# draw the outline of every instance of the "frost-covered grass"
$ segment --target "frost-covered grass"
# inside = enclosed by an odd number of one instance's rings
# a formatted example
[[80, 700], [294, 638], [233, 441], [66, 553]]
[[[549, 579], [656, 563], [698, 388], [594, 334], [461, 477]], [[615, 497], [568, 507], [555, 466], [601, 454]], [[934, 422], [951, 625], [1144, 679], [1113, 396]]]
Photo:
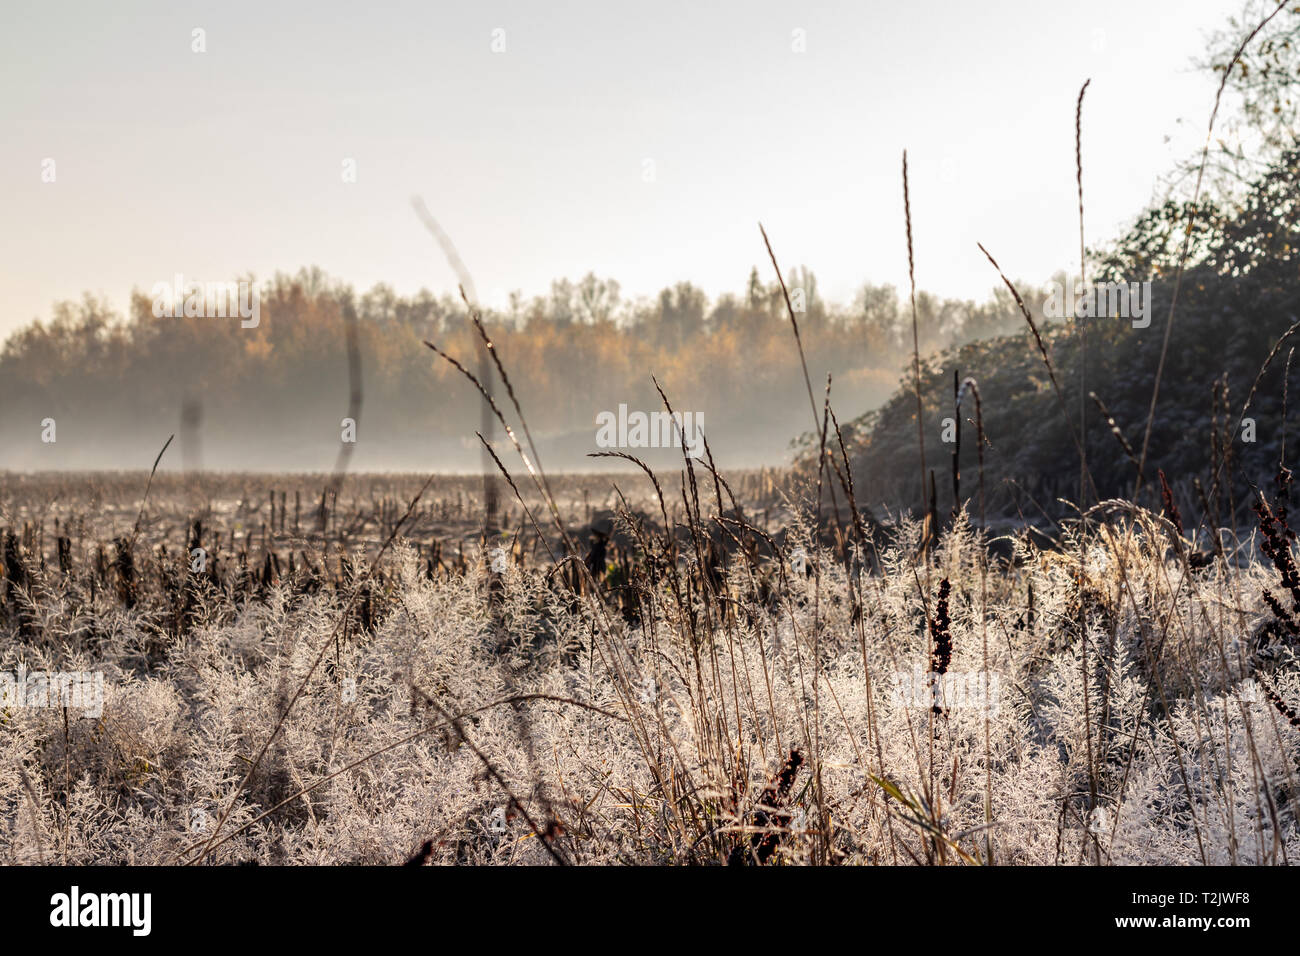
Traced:
[[[674, 537], [637, 527], [636, 559], [593, 576], [566, 565], [511, 563], [499, 576], [477, 561], [466, 574], [429, 575], [415, 551], [398, 540], [369, 584], [374, 614], [367, 629], [352, 599], [363, 579], [310, 591], [290, 581], [239, 600], [200, 581], [185, 626], [165, 626], [163, 597], [146, 593], [131, 611], [51, 570], [31, 572], [24, 590], [10, 594], [0, 635], [0, 670], [103, 672], [105, 695], [99, 718], [51, 707], [9, 706], [0, 711], [0, 862], [396, 864], [416, 856], [434, 863], [1144, 863], [1282, 863], [1300, 857], [1296, 814], [1300, 733], [1286, 715], [1300, 708], [1290, 597], [1269, 564], [1220, 560], [1193, 570], [1163, 519], [1129, 509], [1052, 552], [1018, 541], [1013, 562], [994, 560], [965, 519], [924, 552], [921, 527], [904, 521], [889, 541], [835, 552], [795, 528], [774, 554], [760, 536], [729, 526], [748, 546], [717, 560], [702, 519]], [[945, 672], [938, 710], [925, 690], [934, 668]], [[1266, 587], [1285, 605], [1279, 618], [1263, 601]], [[20, 632], [15, 606], [29, 612]]]

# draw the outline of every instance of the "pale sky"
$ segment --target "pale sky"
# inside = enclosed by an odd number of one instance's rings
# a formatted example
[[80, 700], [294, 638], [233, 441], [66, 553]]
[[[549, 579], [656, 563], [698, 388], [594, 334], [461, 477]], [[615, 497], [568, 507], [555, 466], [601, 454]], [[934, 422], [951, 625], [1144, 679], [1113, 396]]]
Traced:
[[[1077, 263], [1073, 106], [1081, 83], [1092, 77], [1084, 111], [1085, 221], [1090, 241], [1111, 236], [1152, 197], [1159, 175], [1203, 140], [1215, 83], [1190, 62], [1241, 3], [1209, 0], [987, 0], [983, 2], [599, 2], [27, 3], [5, 0], [0, 15], [0, 336], [90, 289], [125, 310], [130, 292], [174, 276], [211, 281], [315, 265], [363, 290], [382, 280], [401, 293], [454, 290], [454, 274], [409, 205], [418, 192], [454, 241], [485, 303], [501, 306], [510, 290], [543, 294], [553, 279], [595, 273], [616, 279], [631, 298], [689, 279], [711, 294], [742, 290], [752, 264], [771, 278], [756, 223], [764, 222], [783, 267], [808, 264], [827, 298], [847, 302], [863, 281], [907, 283], [899, 161], [909, 149], [918, 286], [938, 293], [983, 298], [997, 280], [974, 245], [982, 240], [1010, 273], [1036, 282]], [[194, 29], [205, 30], [206, 53], [192, 52]], [[356, 160], [357, 182], [341, 181], [348, 158]], [[55, 160], [55, 182], [41, 182], [45, 159]]]

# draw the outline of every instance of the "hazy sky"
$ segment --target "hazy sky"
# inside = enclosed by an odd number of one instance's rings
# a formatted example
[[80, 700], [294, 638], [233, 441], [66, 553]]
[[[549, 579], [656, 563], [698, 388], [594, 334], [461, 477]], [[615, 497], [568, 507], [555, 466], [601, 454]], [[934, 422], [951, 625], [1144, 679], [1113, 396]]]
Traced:
[[[206, 281], [315, 265], [364, 289], [384, 280], [401, 292], [454, 289], [455, 277], [409, 206], [418, 192], [455, 242], [486, 303], [500, 305], [511, 288], [538, 295], [557, 277], [609, 276], [634, 298], [687, 278], [712, 294], [742, 290], [752, 264], [770, 277], [756, 223], [762, 219], [784, 266], [811, 266], [825, 295], [846, 302], [863, 281], [906, 283], [899, 157], [909, 149], [918, 285], [945, 294], [982, 298], [996, 281], [974, 244], [982, 240], [1010, 273], [1036, 281], [1078, 261], [1073, 128], [1077, 89], [1091, 76], [1084, 121], [1086, 225], [1091, 240], [1111, 235], [1150, 199], [1159, 175], [1203, 137], [1215, 81], [1189, 64], [1240, 3], [1176, 0], [795, 3], [791, 2], [155, 3], [23, 3], [5, 0], [0, 15], [0, 335], [50, 310], [51, 302], [94, 290], [124, 309], [132, 286], [146, 291], [177, 272]], [[42, 183], [42, 161], [54, 159], [56, 182]], [[343, 162], [356, 160], [357, 182], [343, 183]], [[205, 30], [206, 53], [192, 52], [194, 29]]]

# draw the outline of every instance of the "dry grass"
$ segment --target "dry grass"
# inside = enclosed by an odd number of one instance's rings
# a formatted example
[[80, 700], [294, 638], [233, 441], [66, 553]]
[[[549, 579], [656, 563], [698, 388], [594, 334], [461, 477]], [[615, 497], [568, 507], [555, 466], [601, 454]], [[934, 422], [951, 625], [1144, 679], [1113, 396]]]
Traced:
[[[1287, 716], [1300, 702], [1288, 572], [1231, 559], [1189, 572], [1164, 518], [1117, 506], [1093, 519], [1114, 529], [1055, 553], [1018, 541], [1013, 563], [993, 563], [964, 514], [931, 551], [937, 593], [917, 587], [922, 525], [906, 520], [890, 542], [853, 542], [845, 555], [813, 542], [808, 525], [795, 527], [775, 553], [704, 494], [696, 505], [688, 479], [683, 490], [693, 517], [670, 534], [626, 523], [638, 543], [633, 566], [562, 576], [560, 566], [512, 561], [499, 574], [475, 560], [461, 573], [430, 576], [413, 547], [397, 543], [372, 587], [368, 622], [349, 583], [312, 592], [286, 581], [242, 601], [200, 588], [194, 617], [174, 635], [159, 634], [160, 606], [147, 593], [130, 612], [102, 592], [89, 607], [78, 577], [34, 569], [5, 607], [26, 606], [32, 627], [6, 626], [1, 653], [9, 668], [103, 671], [107, 690], [102, 717], [65, 720], [62, 708], [8, 707], [0, 720], [6, 760], [0, 770], [0, 857], [6, 862], [189, 862], [399, 863], [429, 841], [431, 862], [723, 862], [1284, 863], [1298, 851], [1296, 768], [1300, 733]], [[732, 535], [742, 545], [711, 564], [711, 543]], [[984, 672], [994, 681], [986, 708], [978, 698]], [[1087, 634], [1078, 627], [1080, 604], [1089, 606]], [[932, 654], [947, 678], [930, 678]]]
[[[0, 717], [0, 863], [358, 863], [979, 864], [1289, 864], [1299, 851], [1300, 578], [1288, 516], [1291, 475], [1281, 464], [1272, 498], [1258, 497], [1256, 532], [1244, 541], [1225, 529], [1185, 528], [1162, 471], [1163, 515], [1123, 500], [1098, 500], [1083, 447], [1085, 389], [1077, 432], [1050, 353], [1019, 293], [986, 251], [1026, 318], [1080, 458], [1080, 512], [1047, 548], [1025, 530], [995, 543], [984, 528], [983, 414], [978, 383], [966, 379], [953, 400], [975, 397], [980, 506], [939, 517], [919, 435], [924, 512], [883, 529], [858, 500], [828, 381], [819, 412], [790, 296], [784, 296], [814, 420], [815, 454], [797, 475], [724, 476], [707, 457], [664, 475], [624, 452], [603, 455], [640, 468], [640, 477], [599, 480], [603, 515], [588, 486], [552, 482], [543, 471], [504, 359], [476, 315], [480, 374], [426, 342], [480, 393], [509, 445], [482, 444], [514, 497], [482, 519], [459, 490], [454, 523], [445, 482], [339, 505], [340, 477], [321, 498], [314, 529], [286, 525], [287, 498], [270, 496], [267, 520], [244, 492], [232, 518], [200, 481], [157, 490], [174, 515], [149, 521], [142, 504], [132, 534], [112, 538], [103, 487], [68, 486], [80, 517], [55, 528], [55, 560], [47, 560], [46, 518], [59, 496], [6, 478], [5, 532], [0, 597], [0, 662], [14, 670], [103, 674], [103, 713], [8, 702]], [[1169, 317], [1135, 476], [1140, 487], [1176, 298]], [[913, 281], [913, 359], [919, 432], [924, 421]], [[202, 568], [191, 562], [215, 521], [228, 527]], [[906, 155], [903, 172], [910, 279], [915, 273]], [[1081, 88], [1076, 108], [1076, 174], [1082, 211]], [[506, 410], [490, 397], [493, 368], [511, 400]], [[762, 235], [783, 293], [786, 286], [765, 231]]]

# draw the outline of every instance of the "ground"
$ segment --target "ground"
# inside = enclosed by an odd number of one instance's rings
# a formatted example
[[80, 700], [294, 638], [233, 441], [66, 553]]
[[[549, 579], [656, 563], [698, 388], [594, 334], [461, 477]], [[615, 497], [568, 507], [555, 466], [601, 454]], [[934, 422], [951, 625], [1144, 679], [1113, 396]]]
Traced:
[[[345, 481], [322, 522], [317, 510], [329, 476], [159, 476], [140, 518], [146, 476], [5, 476], [0, 488], [5, 572], [0, 584], [0, 670], [10, 676], [0, 722], [0, 863], [521, 863], [1279, 863], [1296, 858], [1300, 700], [1288, 542], [1277, 522], [1194, 568], [1184, 541], [1165, 519], [1129, 507], [1087, 529], [1057, 528], [1055, 547], [1041, 549], [1024, 535], [995, 548], [964, 513], [935, 537], [911, 520], [860, 535], [840, 494], [842, 529], [811, 534], [813, 486], [749, 473], [717, 482], [698, 468], [695, 483], [660, 474], [663, 504], [644, 475], [556, 477], [549, 496], [520, 478], [528, 513], [501, 482], [500, 533], [484, 540], [481, 478], [436, 479], [406, 516], [422, 478], [365, 475]], [[61, 698], [56, 674], [87, 677], [82, 696]]]

